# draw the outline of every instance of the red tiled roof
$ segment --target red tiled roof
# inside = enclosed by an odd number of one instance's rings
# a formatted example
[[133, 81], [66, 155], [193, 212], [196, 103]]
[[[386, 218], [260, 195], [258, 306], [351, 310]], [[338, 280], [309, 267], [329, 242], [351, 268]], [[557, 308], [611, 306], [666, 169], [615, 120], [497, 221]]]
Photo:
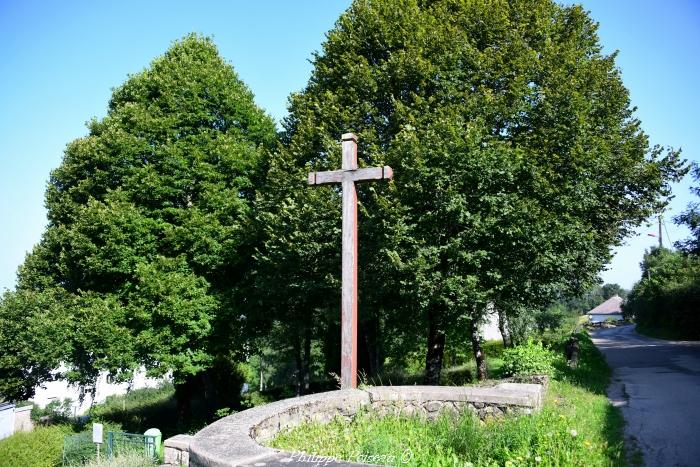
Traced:
[[591, 315], [592, 314], [606, 315], [607, 314], [622, 314], [621, 306], [623, 299], [617, 295], [615, 295], [591, 310], [587, 314]]

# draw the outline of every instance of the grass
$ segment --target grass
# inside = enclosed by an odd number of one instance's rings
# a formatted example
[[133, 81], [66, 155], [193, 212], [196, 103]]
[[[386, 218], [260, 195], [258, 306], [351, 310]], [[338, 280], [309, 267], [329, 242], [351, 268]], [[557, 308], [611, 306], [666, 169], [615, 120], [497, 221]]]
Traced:
[[577, 370], [570, 369], [560, 360], [556, 378], [551, 382], [542, 411], [531, 416], [513, 417], [482, 423], [467, 413], [456, 416], [444, 415], [435, 422], [429, 422], [418, 417], [392, 416], [381, 418], [369, 413], [362, 413], [349, 423], [337, 419], [326, 425], [311, 423], [280, 434], [271, 444], [277, 448], [355, 461], [384, 463], [390, 465], [429, 465], [433, 466], [474, 465], [541, 465], [546, 466], [573, 465], [604, 466], [625, 464], [622, 432], [623, 420], [618, 409], [612, 407], [604, 394], [609, 378], [609, 370], [602, 356], [586, 335], [579, 335], [581, 342], [581, 358]]
[[91, 461], [85, 464], [84, 467], [154, 467], [156, 464], [154, 460], [139, 453], [131, 453], [120, 455], [110, 459], [104, 458]]

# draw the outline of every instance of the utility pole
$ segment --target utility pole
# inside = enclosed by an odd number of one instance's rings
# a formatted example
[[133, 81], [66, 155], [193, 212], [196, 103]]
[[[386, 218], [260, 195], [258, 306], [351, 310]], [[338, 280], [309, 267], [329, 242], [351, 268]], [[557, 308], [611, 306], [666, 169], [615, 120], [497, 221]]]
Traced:
[[659, 215], [658, 218], [658, 232], [659, 248], [662, 248], [663, 246], [662, 221], [662, 215]]

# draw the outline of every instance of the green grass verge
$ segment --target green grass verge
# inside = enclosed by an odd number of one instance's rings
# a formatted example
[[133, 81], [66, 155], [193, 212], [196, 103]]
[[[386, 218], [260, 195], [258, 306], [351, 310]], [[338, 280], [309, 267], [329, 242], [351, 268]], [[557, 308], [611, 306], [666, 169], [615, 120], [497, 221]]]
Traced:
[[457, 465], [501, 466], [532, 465], [578, 465], [597, 466], [626, 465], [622, 434], [623, 421], [619, 410], [611, 406], [604, 393], [609, 379], [609, 370], [602, 356], [586, 335], [581, 335], [581, 357], [579, 366], [575, 371], [560, 362], [556, 378], [551, 382], [542, 411], [529, 416], [513, 417], [481, 423], [469, 414], [454, 416], [445, 415], [432, 423], [420, 418], [391, 416], [381, 418], [368, 413], [362, 413], [349, 423], [337, 419], [326, 425], [311, 423], [282, 433], [270, 443], [273, 447], [348, 460], [401, 466], [408, 465], [450, 466]]

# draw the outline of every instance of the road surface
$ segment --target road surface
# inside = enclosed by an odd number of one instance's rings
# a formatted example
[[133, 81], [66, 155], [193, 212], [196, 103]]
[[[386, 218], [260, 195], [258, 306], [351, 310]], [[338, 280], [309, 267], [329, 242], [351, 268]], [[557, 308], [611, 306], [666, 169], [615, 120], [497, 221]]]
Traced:
[[626, 422], [625, 437], [637, 445], [644, 455], [644, 464], [651, 467], [662, 466], [700, 466], [700, 342], [663, 341], [642, 336], [634, 331], [634, 325], [598, 330], [592, 333], [594, 343], [601, 349], [614, 372], [608, 395], [613, 404], [620, 407]]

